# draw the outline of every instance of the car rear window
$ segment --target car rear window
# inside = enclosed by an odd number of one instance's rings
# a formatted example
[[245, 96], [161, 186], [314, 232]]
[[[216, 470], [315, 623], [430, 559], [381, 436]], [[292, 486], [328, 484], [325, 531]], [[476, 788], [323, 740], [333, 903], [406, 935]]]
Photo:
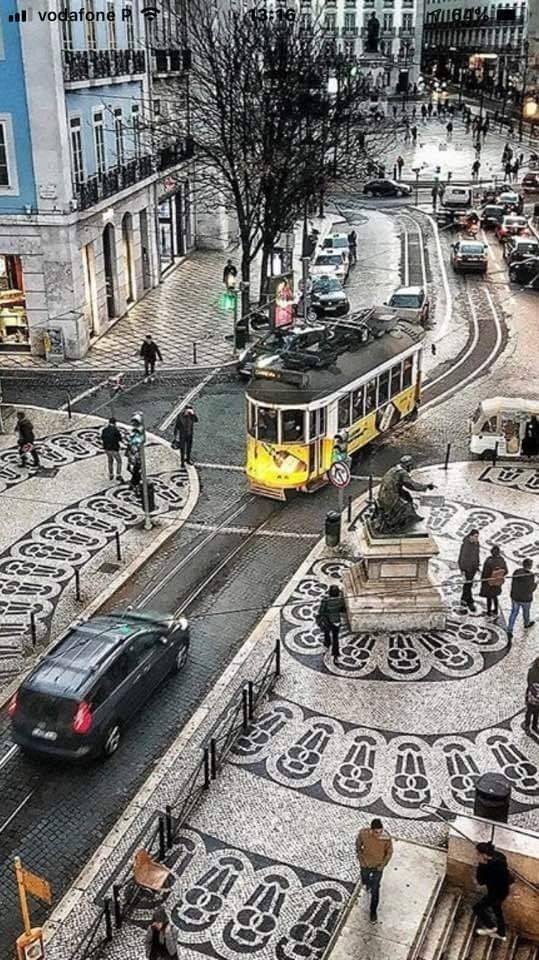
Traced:
[[467, 255], [479, 255], [484, 252], [484, 248], [483, 244], [462, 243], [459, 249], [462, 254]]
[[60, 723], [70, 723], [78, 707], [78, 702], [72, 699], [42, 692], [23, 687], [19, 691], [18, 699], [19, 709], [26, 719], [36, 723], [42, 722], [51, 727]]
[[526, 226], [526, 219], [523, 217], [504, 217], [504, 225], [515, 226]]
[[402, 295], [393, 295], [390, 300], [390, 306], [394, 306], [404, 308], [419, 308], [422, 303], [422, 299], [421, 295]]
[[343, 289], [339, 280], [331, 277], [325, 277], [313, 283], [313, 292], [320, 294], [324, 294], [330, 292], [340, 291]]
[[318, 256], [315, 262], [315, 265], [337, 265], [341, 263], [342, 259], [340, 254], [336, 255], [322, 255]]
[[515, 249], [521, 252], [531, 255], [536, 255], [539, 249], [539, 243], [532, 241], [528, 242], [515, 244]]

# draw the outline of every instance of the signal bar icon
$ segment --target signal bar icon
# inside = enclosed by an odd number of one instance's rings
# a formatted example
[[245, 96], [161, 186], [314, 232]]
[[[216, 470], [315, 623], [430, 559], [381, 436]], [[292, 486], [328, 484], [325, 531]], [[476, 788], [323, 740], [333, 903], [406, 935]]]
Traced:
[[8, 15], [8, 22], [25, 23], [29, 19], [31, 19], [31, 15], [30, 17], [27, 16], [27, 12], [24, 8], [22, 11], [11, 14]]

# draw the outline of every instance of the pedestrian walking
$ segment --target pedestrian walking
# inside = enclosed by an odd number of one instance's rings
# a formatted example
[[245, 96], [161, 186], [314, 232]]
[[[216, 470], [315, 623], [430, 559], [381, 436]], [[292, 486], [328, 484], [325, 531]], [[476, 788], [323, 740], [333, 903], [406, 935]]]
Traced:
[[539, 656], [532, 663], [528, 671], [527, 678], [527, 684], [525, 700], [525, 709], [524, 728], [525, 732], [529, 734], [530, 732], [539, 733]]
[[474, 146], [476, 157], [476, 159], [479, 159], [481, 154], [482, 145], [481, 144], [480, 136], [478, 134], [478, 138], [475, 143]]
[[477, 181], [479, 174], [481, 164], [479, 159], [476, 159], [472, 165], [472, 176], [473, 180]]
[[470, 133], [471, 123], [469, 115], [467, 115], [465, 122], [465, 133], [468, 134]]
[[159, 347], [150, 334], [147, 334], [140, 348], [140, 355], [144, 362], [145, 382], [154, 382], [155, 378], [154, 374], [155, 368], [157, 357], [162, 363], [163, 359]]
[[35, 444], [35, 438], [33, 424], [23, 411], [18, 411], [16, 417], [15, 431], [18, 437], [18, 444], [21, 466], [27, 468], [27, 454], [31, 455], [33, 468], [38, 469], [40, 466], [40, 459]]
[[393, 114], [393, 118], [395, 119], [397, 118], [398, 108], [397, 104], [393, 104], [392, 109]]
[[484, 140], [485, 139], [489, 131], [490, 123], [488, 115], [484, 118], [482, 130]]
[[350, 260], [351, 264], [357, 264], [357, 236], [356, 232], [353, 228], [347, 236], [350, 253]]
[[114, 480], [114, 466], [116, 466], [116, 479], [123, 483], [122, 470], [122, 456], [120, 451], [122, 440], [122, 436], [117, 426], [117, 422], [115, 417], [110, 417], [108, 425], [104, 427], [101, 433], [101, 437], [103, 448], [106, 454], [108, 466], [109, 479]]
[[412, 140], [415, 145], [417, 139], [418, 129], [416, 125], [415, 125], [411, 127], [411, 130]]
[[381, 882], [383, 871], [391, 859], [393, 852], [393, 846], [391, 837], [384, 829], [381, 819], [376, 818], [371, 821], [370, 827], [361, 829], [356, 837], [356, 851], [360, 866], [362, 884], [366, 891], [370, 893], [370, 922], [377, 922], [377, 911], [379, 903]]
[[512, 172], [513, 180], [518, 183], [519, 166], [519, 162], [518, 158], [516, 158], [513, 163], [512, 168]]
[[479, 531], [473, 528], [463, 539], [461, 545], [458, 560], [458, 566], [461, 572], [464, 576], [464, 581], [460, 604], [462, 613], [467, 609], [473, 612], [476, 609], [472, 593], [472, 587], [475, 576], [479, 569], [480, 563], [479, 540]]
[[422, 104], [421, 109], [421, 115], [423, 124], [425, 124], [427, 119], [427, 108], [425, 104]]
[[447, 141], [450, 142], [452, 141], [453, 129], [453, 124], [450, 119], [446, 126], [447, 136]]
[[533, 596], [537, 586], [537, 581], [532, 571], [532, 562], [531, 558], [525, 558], [521, 566], [515, 570], [512, 576], [511, 593], [511, 609], [507, 629], [507, 635], [509, 644], [513, 637], [514, 626], [520, 612], [522, 611], [525, 630], [534, 625], [535, 621], [530, 619], [531, 607]]
[[404, 165], [404, 161], [403, 156], [399, 155], [396, 160], [396, 164], [398, 171], [398, 179], [401, 180], [402, 178], [402, 172]]
[[491, 550], [490, 554], [485, 561], [482, 569], [481, 580], [480, 596], [486, 599], [486, 615], [495, 621], [498, 617], [499, 611], [499, 605], [498, 601], [508, 570], [506, 562], [501, 553], [499, 546], [494, 545]]
[[178, 957], [178, 929], [168, 916], [166, 909], [161, 905], [154, 910], [151, 922], [147, 930], [145, 940], [145, 952], [146, 960], [161, 960], [161, 958]]
[[412, 120], [416, 121], [417, 111], [416, 107], [414, 104], [411, 115]]
[[429, 119], [432, 117], [433, 107], [432, 102], [429, 101], [427, 108], [428, 117]]
[[181, 466], [183, 467], [186, 462], [191, 465], [191, 455], [194, 433], [194, 424], [198, 422], [198, 418], [191, 404], [187, 404], [185, 408], [179, 413], [176, 419], [174, 427], [174, 437], [175, 443], [180, 450], [181, 456]]
[[405, 127], [404, 137], [404, 141], [405, 143], [409, 143], [411, 138], [410, 128], [408, 124]]
[[439, 188], [438, 184], [435, 184], [432, 189], [431, 193], [432, 199], [432, 207], [433, 211], [436, 211], [437, 207], [439, 192]]
[[229, 258], [224, 268], [223, 273], [223, 283], [227, 289], [231, 288], [236, 286], [237, 273], [238, 273], [237, 269], [232, 260]]
[[131, 474], [130, 488], [139, 494], [141, 485], [141, 461], [140, 448], [144, 440], [144, 432], [141, 414], [134, 414], [131, 420], [131, 432], [127, 439], [126, 449], [127, 465], [128, 469]]
[[510, 160], [506, 160], [508, 161], [505, 164], [504, 170], [505, 176], [507, 181], [510, 182], [512, 181], [512, 173], [513, 169], [512, 164]]
[[317, 623], [324, 635], [324, 646], [331, 649], [332, 656], [335, 662], [339, 659], [339, 635], [341, 623], [341, 616], [345, 609], [345, 604], [343, 595], [341, 590], [337, 585], [333, 584], [329, 588], [328, 592], [321, 602], [317, 617]]
[[[513, 878], [508, 868], [505, 855], [496, 849], [490, 841], [476, 844], [476, 849], [479, 861], [476, 874], [477, 883], [481, 886], [485, 886], [487, 892], [473, 908], [479, 925], [475, 932], [479, 935], [486, 935], [501, 940], [506, 940], [506, 930], [503, 909], [503, 902], [507, 898]], [[492, 926], [492, 914], [496, 925]]]

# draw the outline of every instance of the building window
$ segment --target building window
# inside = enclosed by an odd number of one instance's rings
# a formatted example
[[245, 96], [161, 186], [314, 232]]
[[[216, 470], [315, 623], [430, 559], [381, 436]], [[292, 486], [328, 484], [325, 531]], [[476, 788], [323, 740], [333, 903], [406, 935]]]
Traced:
[[7, 137], [6, 126], [4, 123], [0, 123], [0, 187], [9, 187], [10, 183], [7, 153]]
[[99, 176], [103, 175], [106, 168], [105, 147], [104, 136], [103, 115], [102, 111], [94, 114], [94, 140], [96, 159], [96, 171]]
[[134, 153], [137, 158], [141, 155], [141, 134], [139, 105], [133, 105], [131, 114], [132, 120], [133, 135]]
[[393, 13], [383, 13], [383, 31], [391, 31], [393, 27]]
[[106, 7], [107, 7], [107, 38], [108, 48], [111, 50], [116, 50], [117, 46], [116, 26], [115, 15], [115, 5], [113, 0], [108, 0]]
[[123, 9], [125, 18], [126, 28], [126, 40], [128, 49], [134, 49], [135, 45], [135, 38], [132, 4], [124, 4]]
[[403, 31], [407, 32], [411, 32], [413, 29], [413, 14], [407, 13], [402, 15], [402, 27]]
[[[61, 25], [62, 39], [62, 44], [64, 52], [69, 52], [73, 50], [72, 25], [70, 20], [68, 19], [62, 21]], [[65, 0], [64, 7], [66, 14], [70, 14], [70, 8], [68, 0]]]
[[120, 166], [124, 164], [124, 136], [122, 116], [122, 108], [114, 109], [114, 122], [115, 140], [117, 165]]
[[336, 14], [326, 14], [324, 20], [324, 29], [329, 32], [336, 30]]
[[356, 18], [355, 13], [344, 13], [344, 29], [353, 31], [356, 27]]
[[85, 12], [86, 16], [85, 23], [85, 29], [86, 45], [89, 50], [97, 50], [97, 42], [95, 20], [94, 0], [87, 0], [85, 7]]
[[74, 182], [78, 188], [84, 179], [84, 172], [82, 146], [81, 131], [81, 122], [79, 118], [70, 120], [71, 149], [72, 153], [73, 174]]

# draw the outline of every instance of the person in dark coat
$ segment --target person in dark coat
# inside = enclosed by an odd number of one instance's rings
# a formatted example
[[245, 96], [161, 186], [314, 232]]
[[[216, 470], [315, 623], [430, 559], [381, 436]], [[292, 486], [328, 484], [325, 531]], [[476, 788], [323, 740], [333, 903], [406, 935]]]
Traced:
[[238, 271], [236, 267], [233, 263], [231, 259], [228, 259], [223, 271], [223, 283], [227, 288], [236, 286], [236, 280]]
[[398, 179], [401, 180], [402, 178], [402, 170], [404, 166], [404, 161], [403, 156], [399, 155], [396, 160], [396, 164], [398, 171]]
[[511, 598], [512, 603], [511, 610], [508, 622], [507, 632], [508, 642], [512, 641], [514, 625], [521, 609], [522, 610], [524, 622], [524, 628], [527, 629], [534, 625], [535, 621], [530, 619], [531, 604], [533, 599], [533, 595], [537, 585], [536, 579], [532, 571], [532, 560], [529, 558], [525, 558], [522, 563], [522, 567], [517, 568], [512, 575]]
[[490, 556], [485, 561], [482, 570], [480, 596], [486, 599], [487, 604], [486, 609], [486, 615], [491, 617], [496, 621], [499, 611], [498, 598], [501, 592], [504, 581], [508, 571], [507, 565], [502, 555], [499, 547], [496, 545], [492, 547]]
[[472, 611], [476, 609], [472, 594], [472, 585], [476, 574], [480, 566], [479, 549], [479, 531], [473, 528], [464, 538], [461, 544], [458, 561], [459, 569], [464, 576], [464, 581], [460, 604], [462, 609], [467, 608]]
[[532, 457], [539, 455], [539, 422], [536, 416], [532, 416], [530, 420], [526, 423], [524, 436], [522, 442], [522, 447], [521, 451], [523, 456]]
[[[505, 855], [496, 849], [491, 842], [482, 842], [475, 845], [479, 860], [476, 875], [477, 884], [486, 887], [486, 893], [473, 908], [479, 925], [475, 932], [479, 935], [485, 935], [502, 940], [506, 940], [506, 930], [502, 904], [509, 894], [512, 878], [508, 868]], [[492, 927], [491, 918], [492, 913], [496, 921], [496, 925]]]
[[335, 584], [330, 586], [327, 594], [323, 599], [320, 605], [317, 620], [319, 626], [322, 630], [324, 635], [324, 646], [331, 649], [332, 655], [335, 662], [339, 657], [339, 635], [341, 623], [341, 616], [345, 609], [344, 597], [340, 588]]
[[526, 707], [524, 725], [524, 729], [526, 733], [534, 732], [539, 733], [539, 656], [532, 663], [528, 671], [527, 678], [526, 699], [525, 697]]
[[178, 414], [174, 428], [174, 437], [175, 443], [180, 450], [181, 456], [181, 466], [183, 467], [186, 463], [191, 464], [191, 454], [194, 431], [194, 424], [198, 422], [198, 418], [191, 404], [189, 404]]
[[40, 468], [40, 461], [38, 453], [35, 446], [35, 438], [33, 424], [26, 415], [24, 411], [18, 411], [17, 414], [15, 430], [18, 436], [18, 447], [22, 467], [27, 467], [26, 457], [28, 453], [31, 455], [34, 468]]
[[148, 960], [161, 960], [161, 958], [178, 957], [178, 929], [171, 921], [168, 916], [166, 909], [162, 906], [158, 906], [154, 911], [150, 925], [147, 930], [145, 941], [145, 955]]
[[154, 375], [156, 359], [158, 358], [162, 363], [163, 359], [159, 347], [153, 340], [151, 335], [146, 335], [146, 336], [141, 346], [140, 355], [143, 359], [145, 372], [145, 382], [148, 382], [148, 378], [152, 383], [155, 379]]
[[117, 426], [116, 418], [110, 417], [108, 425], [101, 431], [101, 437], [103, 448], [106, 454], [108, 465], [109, 479], [113, 481], [114, 475], [114, 464], [116, 464], [116, 479], [123, 483], [122, 470], [122, 458], [120, 450], [122, 440], [122, 436]]
[[349, 246], [350, 254], [350, 264], [357, 264], [357, 236], [356, 232], [353, 228], [347, 236]]

